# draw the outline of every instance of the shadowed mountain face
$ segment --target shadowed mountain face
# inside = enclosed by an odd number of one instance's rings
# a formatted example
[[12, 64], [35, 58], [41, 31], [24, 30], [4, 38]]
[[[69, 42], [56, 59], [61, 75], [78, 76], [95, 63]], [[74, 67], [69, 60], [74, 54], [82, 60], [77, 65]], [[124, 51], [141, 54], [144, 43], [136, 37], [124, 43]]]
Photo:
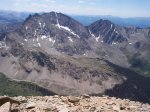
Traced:
[[[121, 66], [128, 66], [132, 68], [134, 70], [140, 72], [140, 73], [145, 75], [148, 76], [150, 72], [149, 73], [150, 62], [149, 58], [150, 54], [149, 55], [150, 39], [150, 29], [148, 28], [144, 29], [133, 27], [122, 27], [114, 24], [107, 20], [99, 20], [87, 27], [87, 28], [92, 36], [92, 37], [96, 39], [97, 43], [102, 43], [104, 47], [108, 43], [111, 48], [105, 48], [105, 55], [106, 53], [109, 57], [108, 60], [112, 62]], [[115, 57], [119, 58], [118, 59], [122, 58], [122, 63], [119, 63], [114, 60], [116, 60]], [[127, 63], [126, 62], [130, 65], [124, 65], [123, 63]], [[124, 59], [120, 56], [119, 55], [125, 56], [124, 57]], [[112, 52], [115, 52], [110, 54], [112, 55], [109, 55], [111, 51]], [[114, 54], [117, 53], [117, 55]], [[127, 60], [124, 60], [125, 58]], [[108, 47], [108, 44], [107, 46]], [[113, 56], [114, 55], [116, 56]]]
[[115, 44], [119, 43], [117, 44], [124, 42], [128, 42], [128, 44], [134, 44], [134, 41], [139, 41], [139, 38], [144, 41], [145, 40], [150, 38], [150, 29], [146, 28], [148, 29], [142, 29], [134, 27], [122, 27], [114, 24], [107, 20], [101, 20], [97, 21], [92, 24], [88, 27], [90, 33], [95, 37], [99, 38], [102, 42], [110, 44]]
[[[150, 29], [145, 29], [133, 28], [121, 27], [110, 22], [106, 20], [100, 20], [94, 23], [87, 27], [85, 27], [81, 24], [73, 19], [63, 14], [54, 12], [49, 12], [51, 13], [37, 14], [28, 17], [18, 28], [12, 31], [2, 33], [0, 37], [1, 38], [0, 45], [0, 71], [4, 73], [9, 77], [13, 79], [22, 80], [28, 81], [36, 83], [41, 86], [42, 86], [55, 93], [65, 95], [93, 94], [103, 94], [107, 90], [112, 90], [113, 88], [120, 93], [119, 95], [114, 93], [108, 92], [109, 94], [127, 98], [131, 98], [134, 100], [149, 102], [149, 93], [150, 87], [147, 87], [143, 77], [135, 73], [128, 70], [129, 66], [135, 70], [140, 66], [138, 62], [132, 59], [137, 55], [136, 59], [141, 59], [142, 63], [147, 63], [146, 68], [142, 68], [148, 70], [149, 57], [148, 50], [150, 35], [149, 36]], [[130, 92], [134, 95], [129, 95], [123, 94], [120, 96], [120, 94], [125, 92], [124, 90], [120, 89], [115, 89], [119, 83], [123, 89], [130, 86]], [[141, 87], [132, 77], [133, 73], [133, 77], [137, 77], [137, 81], [141, 78]], [[135, 85], [139, 94], [134, 93], [134, 89]], [[142, 99], [140, 97], [141, 95], [148, 100]], [[117, 66], [127, 67], [127, 69], [121, 68]], [[147, 82], [150, 80], [147, 78]]]
[[[97, 41], [102, 40], [100, 41], [108, 44], [116, 44], [117, 42], [120, 43], [124, 41], [127, 41], [128, 36], [126, 32], [127, 32], [126, 29], [120, 27], [114, 24], [107, 20], [100, 20], [90, 25], [88, 29], [89, 29], [89, 31], [91, 34], [92, 35], [97, 38]], [[125, 35], [121, 34], [120, 30], [124, 30], [124, 34]]]
[[[112, 67], [113, 65], [118, 72], [120, 72], [117, 70], [119, 70], [124, 74], [126, 74], [127, 79], [123, 84], [115, 85], [115, 87], [109, 90], [105, 91], [105, 95], [106, 94], [110, 96], [115, 96], [123, 99], [125, 98], [136, 101], [136, 100], [146, 103], [146, 102], [150, 103], [150, 93], [149, 95], [150, 91], [149, 86], [150, 82], [150, 78], [141, 76], [138, 74], [134, 72], [129, 70], [130, 69], [125, 69], [118, 66], [114, 65], [110, 63]], [[144, 92], [144, 96], [143, 94]]]

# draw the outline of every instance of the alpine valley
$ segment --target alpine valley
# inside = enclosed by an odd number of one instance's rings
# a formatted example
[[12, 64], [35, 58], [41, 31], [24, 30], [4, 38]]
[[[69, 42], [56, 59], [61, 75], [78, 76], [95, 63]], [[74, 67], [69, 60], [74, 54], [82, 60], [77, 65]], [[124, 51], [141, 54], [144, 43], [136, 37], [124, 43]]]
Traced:
[[[68, 16], [61, 13], [52, 12], [46, 13], [30, 15], [24, 22], [20, 22], [13, 25], [8, 25], [8, 29], [2, 30], [0, 33], [0, 72], [6, 75], [9, 79], [11, 81], [18, 83], [24, 82], [40, 86], [38, 90], [45, 91], [49, 94], [70, 95], [81, 95], [85, 94], [94, 95], [99, 95], [105, 94], [111, 96], [122, 98], [127, 98], [132, 100], [150, 103], [150, 59], [150, 28], [126, 27], [117, 25], [107, 20], [103, 20], [101, 19], [87, 26], [85, 26]], [[2, 93], [6, 94], [10, 95], [7, 93]]]

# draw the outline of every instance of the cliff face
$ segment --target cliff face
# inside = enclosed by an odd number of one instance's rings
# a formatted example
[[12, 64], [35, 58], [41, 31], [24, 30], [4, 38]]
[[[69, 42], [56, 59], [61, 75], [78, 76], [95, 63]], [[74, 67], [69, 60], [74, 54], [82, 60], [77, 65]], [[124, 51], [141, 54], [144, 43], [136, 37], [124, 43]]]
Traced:
[[7, 97], [0, 97], [0, 104], [0, 108], [1, 112], [43, 112], [136, 112], [140, 112], [142, 111], [149, 112], [150, 108], [150, 105], [148, 104], [143, 104], [139, 102], [129, 101], [131, 100], [125, 99], [121, 100], [114, 97], [102, 96], [104, 97], [92, 97], [87, 95], [79, 96], [81, 97], [65, 96], [58, 96], [54, 95], [56, 96], [48, 96], [42, 97], [38, 96], [34, 97], [30, 96], [31, 97], [24, 97], [20, 96], [11, 98]]
[[[23, 80], [33, 82], [48, 89], [48, 90], [52, 91], [57, 94], [66, 95], [77, 95], [86, 93], [87, 94], [97, 94], [102, 93], [107, 89], [108, 89], [112, 88], [115, 84], [119, 84], [123, 82], [126, 78], [122, 75], [123, 76], [119, 76], [119, 74], [113, 70], [113, 67], [109, 66], [107, 62], [106, 61], [101, 59], [87, 58], [76, 58], [64, 55], [59, 56], [53, 55], [49, 55], [41, 50], [32, 49], [32, 51], [26, 50], [23, 48], [16, 45], [17, 46], [13, 46], [10, 52], [5, 52], [5, 55], [3, 57], [3, 61], [0, 65], [1, 71], [7, 75], [8, 77], [19, 80]], [[12, 66], [11, 70], [5, 71], [6, 66]]]

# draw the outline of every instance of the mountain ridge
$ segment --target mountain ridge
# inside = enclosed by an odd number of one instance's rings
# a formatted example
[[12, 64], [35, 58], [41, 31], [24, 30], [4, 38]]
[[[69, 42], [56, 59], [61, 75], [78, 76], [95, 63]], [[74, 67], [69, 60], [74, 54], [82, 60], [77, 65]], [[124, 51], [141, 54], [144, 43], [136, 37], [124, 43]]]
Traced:
[[125, 18], [114, 16], [109, 15], [107, 16], [108, 15], [104, 16], [106, 15], [98, 16], [99, 15], [95, 16], [90, 15], [92, 16], [89, 15], [89, 16], [84, 15], [86, 16], [78, 15], [71, 15], [71, 17], [72, 17], [78, 21], [79, 21], [86, 26], [87, 26], [100, 19], [108, 20], [118, 25], [126, 27], [130, 27], [133, 26], [142, 28], [146, 28], [150, 26], [150, 17], [131, 17]]
[[[88, 15], [87, 16], [81, 15], [77, 15], [65, 14], [68, 15], [84, 25], [87, 26], [96, 21], [100, 19], [108, 20], [112, 22], [121, 26], [125, 26], [128, 27], [133, 26], [143, 28], [149, 27], [150, 25], [150, 18], [148, 17], [130, 17], [126, 18], [114, 16], [108, 15], [94, 15], [96, 16]], [[9, 22], [9, 24], [13, 24], [14, 22], [13, 23], [14, 19], [17, 23], [17, 21], [23, 22], [30, 14], [36, 14], [33, 12], [21, 12], [9, 11], [1, 10], [0, 13], [1, 11], [0, 17], [6, 18], [3, 20], [0, 19], [0, 24], [1, 22], [2, 21], [8, 24]], [[42, 12], [39, 14], [43, 14], [45, 12]]]
[[[131, 87], [130, 91], [136, 96], [126, 96], [129, 98], [142, 101], [149, 102], [149, 95], [148, 95], [150, 88], [147, 87], [147, 83], [142, 80], [141, 83], [144, 85], [140, 86], [134, 81], [133, 77], [129, 80], [131, 74], [135, 74], [134, 76], [140, 77], [136, 73], [132, 72], [122, 72], [118, 65], [127, 68], [132, 67], [135, 63], [129, 63], [129, 58], [131, 58], [135, 55], [140, 52], [142, 55], [137, 55], [137, 59], [139, 58], [150, 59], [144, 56], [149, 53], [148, 50], [142, 51], [142, 49], [146, 48], [145, 45], [149, 46], [149, 36], [150, 29], [145, 29], [131, 28], [121, 27], [110, 22], [105, 20], [100, 20], [86, 27], [81, 24], [73, 19], [63, 14], [54, 12], [42, 14], [39, 15], [37, 14], [31, 16], [17, 29], [4, 34], [2, 37], [3, 38], [0, 45], [0, 71], [6, 74], [8, 77], [20, 80], [25, 80], [37, 83], [58, 94], [66, 95], [70, 95], [87, 94], [103, 94], [106, 90], [110, 90], [118, 84], [123, 85], [126, 81], [131, 83]], [[135, 94], [132, 90], [134, 87], [134, 85], [138, 87], [137, 90], [140, 94]], [[140, 98], [141, 94], [143, 95], [144, 99]], [[122, 97], [126, 97], [125, 93]], [[137, 63], [136, 67], [140, 66]], [[115, 94], [115, 95], [120, 97], [119, 95]], [[114, 93], [109, 92], [113, 95]], [[112, 65], [116, 64], [117, 66]]]

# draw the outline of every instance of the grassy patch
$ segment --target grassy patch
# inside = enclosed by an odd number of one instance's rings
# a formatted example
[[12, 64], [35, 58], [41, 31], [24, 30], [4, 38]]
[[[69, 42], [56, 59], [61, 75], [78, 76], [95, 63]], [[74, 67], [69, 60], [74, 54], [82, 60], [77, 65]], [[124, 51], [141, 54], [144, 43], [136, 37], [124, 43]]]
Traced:
[[131, 70], [132, 70], [138, 73], [139, 74], [144, 75], [142, 76], [150, 77], [150, 62], [149, 64], [150, 61], [148, 60], [146, 60], [138, 58], [135, 57], [135, 58], [130, 59], [129, 61], [131, 65]]
[[55, 93], [48, 91], [48, 90], [31, 83], [22, 81], [18, 82], [17, 81], [13, 81], [8, 78], [2, 73], [0, 73], [0, 95], [4, 95], [15, 96], [21, 95], [22, 96], [39, 96], [48, 95], [52, 95]]

